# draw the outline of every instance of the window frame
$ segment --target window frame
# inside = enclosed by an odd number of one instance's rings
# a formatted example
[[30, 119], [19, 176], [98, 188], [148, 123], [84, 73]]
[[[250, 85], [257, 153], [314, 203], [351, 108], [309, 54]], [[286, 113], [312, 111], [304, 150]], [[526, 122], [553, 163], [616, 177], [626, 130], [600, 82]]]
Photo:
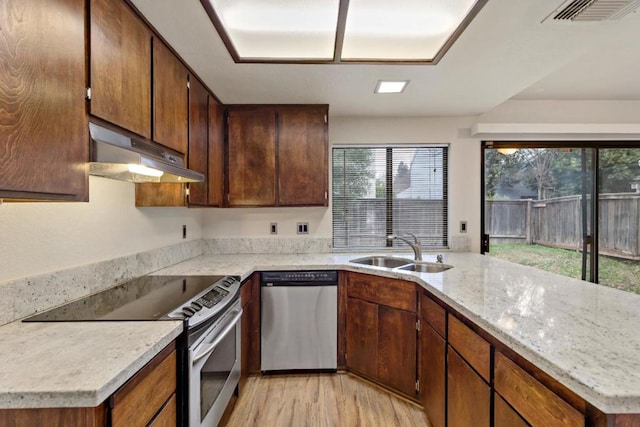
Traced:
[[418, 144], [336, 144], [331, 147], [331, 196], [332, 218], [332, 243], [333, 249], [338, 251], [400, 249], [406, 249], [410, 247], [400, 240], [385, 240], [385, 246], [354, 245], [336, 246], [335, 225], [334, 163], [335, 150], [348, 149], [361, 149], [386, 150], [385, 163], [386, 167], [385, 176], [386, 225], [385, 230], [386, 235], [394, 234], [393, 229], [393, 157], [389, 158], [390, 152], [392, 156], [393, 149], [433, 149], [437, 148], [442, 149], [442, 198], [443, 205], [442, 210], [442, 228], [441, 245], [426, 245], [421, 241], [422, 249], [431, 250], [449, 249], [450, 238], [449, 227], [449, 192], [450, 144], [432, 144], [428, 143]]

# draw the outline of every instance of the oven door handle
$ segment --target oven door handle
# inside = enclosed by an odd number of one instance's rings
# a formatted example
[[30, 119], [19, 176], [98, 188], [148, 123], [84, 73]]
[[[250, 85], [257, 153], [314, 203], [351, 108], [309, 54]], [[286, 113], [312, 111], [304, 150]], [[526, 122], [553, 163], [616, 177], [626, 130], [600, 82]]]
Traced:
[[208, 348], [198, 355], [194, 356], [193, 361], [194, 363], [200, 360], [210, 354], [225, 337], [235, 326], [243, 313], [243, 309], [233, 310], [232, 313], [235, 312], [236, 314], [230, 322], [222, 331], [211, 344]]

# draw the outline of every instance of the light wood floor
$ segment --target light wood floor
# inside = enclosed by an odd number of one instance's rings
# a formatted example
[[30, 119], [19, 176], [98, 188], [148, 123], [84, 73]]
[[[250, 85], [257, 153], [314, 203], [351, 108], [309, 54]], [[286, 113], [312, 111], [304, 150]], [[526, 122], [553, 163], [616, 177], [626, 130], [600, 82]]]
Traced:
[[269, 426], [267, 427], [382, 427], [405, 426], [428, 427], [429, 423], [421, 408], [413, 404], [403, 400], [348, 374], [286, 375], [257, 376], [248, 378], [226, 427]]

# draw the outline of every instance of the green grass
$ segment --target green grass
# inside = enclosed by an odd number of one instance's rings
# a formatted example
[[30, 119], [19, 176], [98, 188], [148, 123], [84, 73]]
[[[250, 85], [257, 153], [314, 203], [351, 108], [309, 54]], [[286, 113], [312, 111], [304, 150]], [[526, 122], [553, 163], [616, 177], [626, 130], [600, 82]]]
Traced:
[[[505, 244], [491, 244], [489, 255], [524, 265], [530, 266], [563, 275], [580, 279], [582, 260], [581, 253], [576, 251], [533, 245]], [[599, 280], [600, 284], [630, 292], [640, 294], [640, 262], [624, 260], [600, 255], [599, 274]]]

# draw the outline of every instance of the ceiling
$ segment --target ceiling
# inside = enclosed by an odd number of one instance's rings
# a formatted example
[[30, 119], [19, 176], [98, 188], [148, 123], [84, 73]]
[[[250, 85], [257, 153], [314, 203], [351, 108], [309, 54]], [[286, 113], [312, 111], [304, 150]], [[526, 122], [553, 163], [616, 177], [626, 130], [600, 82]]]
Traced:
[[[633, 13], [617, 22], [577, 23], [543, 22], [564, 0], [490, 0], [437, 65], [275, 64], [235, 64], [203, 8], [199, 0], [131, 0], [137, 7], [219, 98], [223, 103], [329, 103], [331, 116], [453, 116], [481, 114], [510, 99], [527, 100], [640, 100], [640, 12]], [[412, 81], [403, 93], [378, 95], [372, 93], [379, 79]]]

